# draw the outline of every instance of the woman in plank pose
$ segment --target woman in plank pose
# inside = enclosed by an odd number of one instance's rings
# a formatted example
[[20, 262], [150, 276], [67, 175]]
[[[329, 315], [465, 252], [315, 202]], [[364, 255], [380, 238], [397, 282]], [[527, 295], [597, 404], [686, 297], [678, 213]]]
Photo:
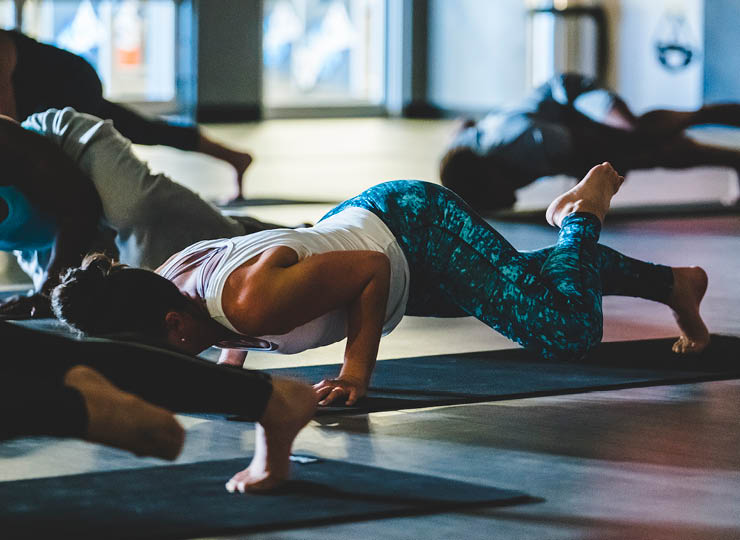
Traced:
[[77, 330], [92, 334], [126, 331], [161, 340], [180, 350], [194, 353], [216, 344], [226, 349], [221, 361], [242, 364], [245, 353], [238, 349], [252, 348], [293, 353], [347, 339], [343, 365], [338, 376], [314, 385], [323, 405], [343, 399], [350, 405], [365, 394], [374, 365], [381, 336], [391, 331], [405, 314], [438, 317], [473, 316], [537, 354], [549, 359], [578, 359], [600, 342], [602, 334], [602, 295], [633, 295], [661, 302], [673, 309], [682, 333], [673, 350], [679, 353], [700, 351], [709, 343], [709, 334], [698, 312], [707, 284], [707, 274], [699, 267], [674, 268], [634, 260], [597, 243], [605, 214], [623, 179], [607, 162], [593, 168], [578, 185], [552, 202], [546, 216], [551, 225], [561, 228], [555, 246], [532, 252], [518, 252], [454, 193], [436, 184], [411, 181], [388, 182], [374, 187], [332, 209], [315, 227], [301, 230], [277, 229], [236, 238], [196, 243], [173, 256], [154, 273], [114, 265], [93, 256], [81, 268], [70, 270], [52, 295], [56, 315]]

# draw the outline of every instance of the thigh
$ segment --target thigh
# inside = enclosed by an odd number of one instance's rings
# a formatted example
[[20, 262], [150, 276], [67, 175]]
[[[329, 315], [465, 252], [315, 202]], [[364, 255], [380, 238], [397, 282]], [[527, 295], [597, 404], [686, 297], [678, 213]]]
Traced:
[[27, 328], [16, 324], [0, 321], [0, 340], [7, 349], [23, 351], [23, 356], [5, 357], [0, 366], [0, 381], [7, 374], [12, 373], [13, 378], [38, 379], [40, 374], [44, 380], [61, 381], [67, 370], [78, 364], [86, 365], [98, 371], [120, 389], [135, 394], [152, 403], [179, 412], [211, 412], [243, 415], [251, 420], [260, 419], [271, 393], [272, 387], [270, 376], [255, 371], [225, 367], [196, 357], [192, 357], [157, 347], [111, 340], [77, 340]]
[[[75, 340], [46, 332], [34, 331], [20, 324], [0, 320], [0, 341], [6, 351], [0, 364], [0, 371], [3, 375], [11, 373], [18, 377], [35, 377], [42, 375], [48, 379], [59, 379], [69, 368], [77, 363], [75, 359], [78, 355], [79, 343]], [[12, 355], [10, 351], [18, 351]]]

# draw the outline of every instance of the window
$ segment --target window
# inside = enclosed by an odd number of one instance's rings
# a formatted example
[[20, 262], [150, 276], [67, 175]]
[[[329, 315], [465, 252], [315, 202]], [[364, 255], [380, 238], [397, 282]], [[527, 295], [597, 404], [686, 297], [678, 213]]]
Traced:
[[263, 30], [263, 102], [268, 107], [365, 106], [381, 104], [384, 100], [385, 44], [385, 0], [265, 0]]
[[175, 99], [175, 28], [176, 16], [174, 0], [83, 0], [79, 2], [60, 0], [28, 0], [23, 7], [23, 31], [37, 39], [71, 51], [84, 57], [95, 67], [103, 82], [106, 98], [116, 101], [141, 102], [167, 102]]
[[13, 0], [0, 0], [0, 28], [7, 29], [11, 29], [15, 27], [15, 5]]

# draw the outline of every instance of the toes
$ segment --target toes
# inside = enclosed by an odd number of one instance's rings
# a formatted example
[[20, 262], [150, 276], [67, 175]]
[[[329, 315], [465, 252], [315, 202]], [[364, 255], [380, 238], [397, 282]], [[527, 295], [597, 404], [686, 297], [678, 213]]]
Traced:
[[248, 481], [250, 477], [248, 470], [244, 470], [234, 475], [225, 485], [226, 490], [231, 493], [238, 492], [236, 491], [243, 493], [245, 490], [245, 486]]
[[707, 345], [708, 344], [699, 342], [692, 340], [686, 336], [682, 336], [672, 345], [672, 352], [679, 354], [692, 354], [702, 352]]

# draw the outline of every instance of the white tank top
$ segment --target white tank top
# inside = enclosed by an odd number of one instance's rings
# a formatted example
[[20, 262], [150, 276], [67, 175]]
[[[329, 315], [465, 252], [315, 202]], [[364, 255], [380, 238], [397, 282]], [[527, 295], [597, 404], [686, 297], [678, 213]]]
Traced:
[[[385, 336], [398, 325], [404, 314], [409, 292], [409, 268], [406, 258], [391, 231], [375, 214], [363, 208], [349, 207], [309, 228], [295, 229], [274, 229], [234, 238], [198, 242], [181, 251], [158, 271], [164, 275], [181, 260], [193, 253], [206, 249], [221, 248], [225, 250], [216, 267], [210, 272], [206, 282], [201, 284], [205, 297], [206, 306], [212, 318], [229, 329], [238, 333], [224, 313], [222, 305], [222, 293], [227, 279], [234, 270], [250, 259], [273, 247], [286, 246], [294, 250], [300, 261], [312, 255], [336, 251], [375, 251], [385, 253], [390, 261], [390, 287], [383, 332]], [[337, 309], [281, 335], [249, 336], [270, 342], [270, 350], [281, 353], [290, 354], [340, 341], [347, 337], [347, 311], [346, 307]]]

